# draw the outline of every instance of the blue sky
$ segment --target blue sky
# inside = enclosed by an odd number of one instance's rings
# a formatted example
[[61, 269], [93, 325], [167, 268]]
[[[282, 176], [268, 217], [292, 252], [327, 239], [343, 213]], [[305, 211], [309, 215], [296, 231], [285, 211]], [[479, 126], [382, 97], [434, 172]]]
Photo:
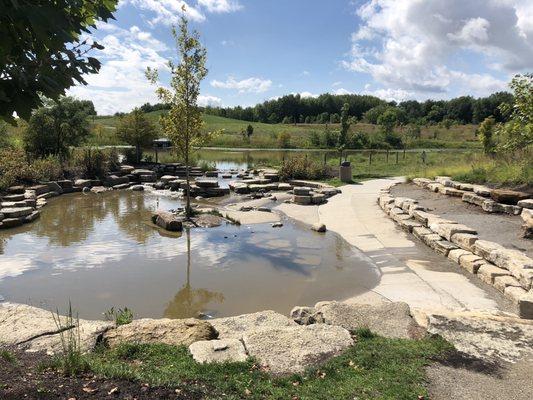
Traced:
[[100, 115], [127, 110], [147, 102], [156, 102], [154, 91], [143, 76], [146, 66], [159, 67], [163, 85], [169, 80], [164, 65], [167, 59], [176, 57], [170, 30], [171, 24], [177, 22], [184, 3], [192, 27], [198, 30], [207, 49], [209, 74], [202, 86], [201, 103], [224, 106], [249, 105], [290, 93], [299, 93], [303, 96], [315, 96], [321, 93], [361, 93], [372, 94], [390, 100], [445, 98], [466, 94], [482, 96], [507, 88], [506, 83], [515, 72], [533, 71], [533, 2], [523, 0], [384, 0], [121, 0], [114, 21], [99, 25], [91, 36], [107, 48], [95, 54], [103, 63], [100, 74], [87, 77], [88, 86], [72, 88], [70, 95], [93, 100]]

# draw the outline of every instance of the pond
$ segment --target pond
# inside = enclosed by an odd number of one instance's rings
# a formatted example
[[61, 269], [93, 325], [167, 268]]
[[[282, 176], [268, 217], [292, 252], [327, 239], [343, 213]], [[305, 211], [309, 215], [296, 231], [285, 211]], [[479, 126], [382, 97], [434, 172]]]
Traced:
[[102, 194], [73, 194], [51, 199], [36, 222], [0, 233], [0, 294], [7, 301], [26, 303], [52, 310], [65, 308], [70, 300], [82, 318], [101, 318], [103, 312], [112, 307], [129, 307], [139, 317], [168, 317], [172, 318], [195, 317], [201, 313], [216, 317], [271, 309], [287, 314], [294, 305], [312, 304], [321, 300], [343, 299], [375, 286], [379, 276], [364, 256], [333, 233], [319, 234], [285, 219], [283, 228], [276, 229], [267, 224], [244, 226], [227, 225], [216, 228], [196, 228], [175, 237], [159, 230], [149, 223], [151, 212], [157, 209], [172, 209], [180, 205], [179, 200], [156, 192], [113, 191]]

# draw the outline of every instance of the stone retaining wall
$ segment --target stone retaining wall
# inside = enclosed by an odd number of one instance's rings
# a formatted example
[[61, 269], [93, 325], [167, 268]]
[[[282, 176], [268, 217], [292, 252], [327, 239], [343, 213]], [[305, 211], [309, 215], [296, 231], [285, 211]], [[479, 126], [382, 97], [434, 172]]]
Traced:
[[512, 215], [520, 215], [524, 222], [523, 226], [525, 238], [533, 238], [533, 201], [532, 196], [528, 193], [502, 189], [492, 189], [485, 186], [469, 184], [456, 181], [446, 176], [437, 176], [434, 180], [423, 178], [417, 178], [413, 179], [413, 183], [420, 187], [449, 196], [460, 197], [464, 202], [481, 207], [483, 211], [490, 213], [506, 213]]
[[497, 243], [479, 239], [476, 230], [464, 225], [442, 218], [438, 215], [429, 213], [413, 199], [408, 198], [391, 196], [390, 191], [386, 190], [378, 198], [378, 202], [383, 211], [403, 229], [413, 235], [436, 252], [451, 259], [486, 283], [492, 285], [518, 306], [518, 313], [521, 318], [533, 319], [533, 260], [520, 251], [506, 248]]

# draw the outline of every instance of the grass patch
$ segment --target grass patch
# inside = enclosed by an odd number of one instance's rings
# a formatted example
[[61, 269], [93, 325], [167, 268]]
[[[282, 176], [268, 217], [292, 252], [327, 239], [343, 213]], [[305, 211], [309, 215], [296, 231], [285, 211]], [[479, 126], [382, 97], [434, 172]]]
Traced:
[[351, 399], [355, 398], [412, 399], [426, 395], [424, 368], [434, 358], [443, 356], [452, 347], [440, 338], [428, 338], [416, 341], [412, 340], [388, 339], [376, 336], [367, 330], [357, 332], [357, 344], [319, 368], [298, 376], [275, 378], [261, 371], [253, 360], [241, 363], [209, 364], [196, 364], [185, 347], [176, 347], [159, 344], [142, 345], [124, 344], [112, 350], [103, 349], [89, 356], [88, 363], [92, 372], [110, 378], [122, 378], [175, 388], [187, 388], [187, 391], [195, 390], [205, 398], [252, 399]]
[[112, 307], [104, 313], [104, 318], [109, 321], [114, 321], [118, 325], [123, 325], [131, 323], [133, 321], [134, 317], [133, 311], [127, 307], [115, 309], [116, 308]]
[[17, 360], [14, 354], [7, 350], [3, 349], [4, 350], [0, 350], [0, 359], [1, 359], [11, 364], [15, 364]]

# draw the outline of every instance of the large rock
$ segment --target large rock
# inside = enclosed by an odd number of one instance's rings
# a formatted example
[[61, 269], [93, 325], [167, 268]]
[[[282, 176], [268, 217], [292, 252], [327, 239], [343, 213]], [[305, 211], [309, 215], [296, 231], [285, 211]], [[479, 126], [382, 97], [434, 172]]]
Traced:
[[129, 324], [119, 326], [114, 329], [107, 331], [104, 335], [104, 339], [111, 348], [121, 343], [161, 343], [178, 346], [183, 345], [188, 346], [197, 341], [216, 339], [218, 334], [214, 327], [208, 322], [195, 319], [141, 319], [135, 320]]
[[338, 302], [320, 302], [315, 305], [315, 319], [319, 315], [326, 324], [340, 326], [349, 330], [355, 330], [361, 328], [367, 328], [379, 335], [391, 338], [410, 338], [416, 336], [419, 332], [419, 327], [411, 316], [408, 304], [401, 302], [392, 302], [375, 305], [361, 304], [349, 304]]
[[477, 234], [477, 231], [462, 224], [447, 224], [435, 223], [430, 225], [430, 229], [444, 238], [451, 242], [452, 235], [459, 233]]
[[522, 200], [518, 202], [518, 206], [527, 209], [533, 209], [533, 199], [525, 199], [527, 200]]
[[509, 271], [513, 276], [519, 280], [522, 285], [526, 290], [530, 290], [533, 280], [533, 260], [520, 251], [511, 249], [502, 248], [493, 249], [485, 258], [499, 267]]
[[13, 207], [11, 208], [2, 208], [0, 211], [4, 216], [6, 218], [17, 218], [24, 217], [31, 214], [33, 212], [33, 208], [31, 207]]
[[218, 331], [220, 339], [225, 338], [241, 339], [244, 333], [248, 331], [260, 328], [275, 328], [291, 326], [295, 326], [297, 324], [287, 317], [274, 311], [269, 310], [259, 312], [230, 317], [212, 319], [210, 322], [217, 331]]
[[473, 251], [473, 247], [475, 243], [479, 238], [478, 236], [474, 234], [464, 233], [456, 233], [451, 236], [451, 242], [455, 244], [464, 250]]
[[491, 192], [491, 198], [497, 202], [505, 204], [516, 205], [520, 200], [524, 200], [530, 197], [527, 193], [509, 190], [501, 189], [493, 189]]
[[241, 341], [237, 339], [222, 339], [218, 340], [214, 340], [198, 341], [193, 343], [189, 346], [189, 350], [195, 361], [202, 363], [238, 362], [246, 361], [247, 355], [245, 348]]
[[320, 324], [316, 325], [269, 328], [253, 330], [244, 334], [243, 341], [249, 355], [256, 358], [265, 368], [275, 375], [302, 373], [310, 367], [315, 367], [333, 357], [338, 355], [353, 344], [353, 340], [347, 330], [341, 327]]
[[483, 240], [477, 240], [473, 245], [473, 249], [472, 251], [477, 255], [485, 259], [489, 260], [489, 256], [491, 252], [497, 249], [501, 249], [504, 247], [499, 244], [494, 242]]
[[454, 345], [456, 349], [471, 356], [491, 361], [505, 361], [512, 362], [516, 361], [526, 354], [531, 352], [531, 343], [533, 343], [533, 327], [531, 323], [514, 318], [481, 318], [457, 316], [429, 315], [428, 331], [433, 334], [439, 334]]
[[175, 215], [169, 212], [159, 211], [152, 216], [152, 222], [158, 226], [168, 231], [177, 232], [182, 232], [183, 228], [182, 218]]
[[[4, 303], [0, 306], [0, 345], [18, 346], [29, 351], [44, 351], [50, 354], [58, 353], [62, 350], [61, 343], [61, 337], [58, 326], [54, 320], [54, 316], [52, 312], [42, 309], [22, 304]], [[105, 331], [114, 327], [114, 323], [105, 321], [73, 320], [74, 325], [79, 322], [79, 327], [68, 325], [66, 317], [60, 316], [61, 326], [69, 328], [69, 331], [62, 332], [65, 337], [72, 334], [79, 338], [81, 350], [86, 351], [92, 350], [100, 339]]]

